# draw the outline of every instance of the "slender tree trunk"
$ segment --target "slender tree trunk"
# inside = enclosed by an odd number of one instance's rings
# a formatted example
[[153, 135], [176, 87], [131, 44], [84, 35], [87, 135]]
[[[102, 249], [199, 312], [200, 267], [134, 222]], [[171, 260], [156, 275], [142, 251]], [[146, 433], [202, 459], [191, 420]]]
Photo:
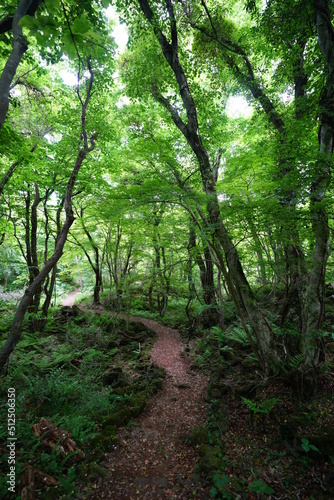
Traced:
[[56, 265], [62, 254], [70, 228], [73, 223], [74, 219], [72, 204], [72, 196], [75, 182], [78, 176], [80, 168], [88, 153], [95, 148], [94, 137], [89, 138], [92, 145], [88, 146], [88, 140], [85, 125], [87, 106], [90, 98], [93, 81], [93, 75], [90, 64], [90, 56], [87, 60], [87, 64], [90, 74], [90, 79], [85, 100], [82, 104], [82, 134], [84, 142], [83, 148], [78, 153], [75, 164], [66, 187], [65, 202], [65, 211], [66, 217], [57, 242], [55, 248], [53, 255], [49, 258], [34, 280], [26, 290], [17, 308], [9, 334], [4, 346], [0, 349], [0, 372], [19, 341], [21, 336], [22, 325], [25, 315], [35, 296], [48, 274]]
[[[83, 284], [81, 272], [79, 269], [79, 280], [80, 290], [82, 294], [83, 292]], [[79, 257], [75, 256], [75, 260], [77, 265], [78, 265], [78, 258]], [[111, 273], [109, 270], [110, 280], [111, 282]]]
[[28, 48], [28, 43], [22, 32], [22, 29], [19, 23], [22, 18], [26, 15], [33, 0], [21, 0], [18, 5], [12, 22], [13, 44], [12, 50], [0, 77], [0, 129], [1, 129], [5, 120], [8, 111], [9, 103], [9, 95], [10, 87], [18, 66], [24, 54]]
[[[31, 234], [30, 238], [31, 256], [31, 270], [30, 268], [32, 282], [38, 275], [39, 273], [39, 268], [37, 250], [37, 235], [38, 223], [37, 208], [41, 201], [38, 185], [35, 182], [35, 198], [31, 208]], [[35, 294], [33, 302], [33, 312], [37, 313], [39, 307], [42, 289], [42, 282], [40, 287]]]
[[224, 316], [223, 307], [223, 302], [221, 284], [221, 270], [219, 266], [218, 267], [217, 286], [218, 293], [219, 313], [219, 325], [222, 330], [226, 329], [225, 328]]

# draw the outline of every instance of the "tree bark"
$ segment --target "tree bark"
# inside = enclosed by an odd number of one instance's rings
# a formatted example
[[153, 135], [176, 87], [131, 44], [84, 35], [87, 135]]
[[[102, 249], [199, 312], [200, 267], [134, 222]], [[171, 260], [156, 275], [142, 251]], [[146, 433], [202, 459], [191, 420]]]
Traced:
[[9, 95], [10, 87], [18, 66], [24, 54], [28, 48], [28, 43], [26, 39], [23, 35], [21, 26], [19, 24], [20, 20], [26, 15], [33, 0], [21, 0], [17, 8], [12, 22], [13, 42], [13, 48], [0, 77], [0, 129], [1, 129], [5, 120], [8, 111], [9, 103]]

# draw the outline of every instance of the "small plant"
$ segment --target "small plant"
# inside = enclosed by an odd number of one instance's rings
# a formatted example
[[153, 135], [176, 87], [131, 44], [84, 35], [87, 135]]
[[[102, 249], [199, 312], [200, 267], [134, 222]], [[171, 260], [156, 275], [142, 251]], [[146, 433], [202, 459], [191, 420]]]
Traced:
[[314, 445], [310, 444], [308, 439], [306, 438], [302, 438], [301, 441], [301, 445], [305, 452], [307, 453], [312, 450], [315, 451], [319, 452], [319, 449]]
[[249, 490], [258, 494], [262, 494], [261, 493], [268, 495], [273, 494], [275, 490], [273, 489], [269, 486], [258, 479], [254, 479], [252, 483], [248, 485]]
[[229, 479], [226, 475], [222, 475], [218, 473], [214, 475], [213, 480], [214, 486], [210, 489], [210, 493], [213, 498], [214, 498], [219, 494], [219, 498], [230, 499], [231, 495], [226, 491], [224, 491], [224, 487], [230, 483]]
[[275, 398], [267, 399], [262, 402], [258, 403], [256, 403], [244, 397], [242, 397], [242, 399], [244, 403], [254, 414], [258, 414], [259, 413], [267, 415], [272, 409], [279, 400], [279, 398]]

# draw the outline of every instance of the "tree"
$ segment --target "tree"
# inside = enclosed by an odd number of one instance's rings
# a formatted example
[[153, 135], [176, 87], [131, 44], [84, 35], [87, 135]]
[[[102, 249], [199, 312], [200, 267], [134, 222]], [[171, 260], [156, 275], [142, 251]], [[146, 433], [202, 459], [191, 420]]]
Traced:
[[[249, 55], [241, 42], [255, 26], [239, 29], [229, 22], [225, 11], [216, 3], [180, 2], [181, 7], [170, 1], [155, 3], [137, 0], [143, 16], [137, 30], [133, 30], [132, 57], [138, 73], [137, 82], [128, 86], [136, 97], [141, 83], [142, 95], [152, 95], [168, 112], [172, 120], [187, 142], [197, 160], [203, 188], [206, 195], [206, 208], [194, 207], [187, 203], [187, 208], [202, 232], [210, 235], [209, 244], [216, 257], [246, 327], [250, 324], [260, 350], [261, 361], [267, 370], [279, 360], [279, 350], [272, 327], [261, 311], [244, 270], [240, 256], [231, 236], [235, 232], [227, 222], [228, 202], [224, 208], [218, 197], [213, 157], [213, 141], [207, 133], [206, 124], [209, 120], [208, 114], [202, 111], [206, 88], [201, 94], [194, 69], [185, 18], [203, 37], [195, 43], [204, 45], [205, 57], [210, 69], [205, 71], [217, 86], [218, 74], [211, 69], [225, 64], [234, 75], [238, 88], [248, 89], [269, 120], [276, 135], [275, 141], [267, 132], [279, 171], [273, 171], [272, 182], [280, 205], [279, 218], [273, 219], [281, 242], [272, 246], [272, 229], [268, 229], [268, 216], [264, 222], [270, 247], [265, 248], [268, 259], [275, 258], [275, 267], [280, 262], [285, 266], [286, 298], [281, 314], [283, 334], [292, 321], [304, 346], [298, 341], [297, 352], [303, 352], [305, 374], [312, 367], [320, 365], [322, 358], [319, 331], [323, 307], [324, 271], [328, 254], [328, 236], [324, 212], [317, 212], [317, 229], [313, 225], [315, 247], [318, 251], [317, 261], [306, 268], [309, 262], [309, 254], [304, 254], [306, 248], [299, 231], [304, 235], [305, 231], [300, 223], [300, 217], [308, 212], [300, 204], [301, 197], [309, 205], [314, 218], [314, 197], [309, 197], [310, 183], [297, 184], [301, 179], [301, 172], [309, 171], [309, 176], [314, 175], [310, 165], [318, 163], [315, 147], [309, 148], [309, 129], [315, 138], [316, 113], [314, 97], [305, 90], [311, 80], [305, 70], [306, 48], [312, 37], [312, 26], [305, 24], [305, 16], [312, 25], [312, 4], [308, 3], [298, 4], [298, 20], [287, 3], [271, 2], [263, 14], [258, 13], [258, 19], [263, 28], [257, 41], [248, 47]], [[278, 34], [276, 43], [279, 48], [285, 71], [285, 85], [294, 85], [294, 111], [290, 106], [284, 113], [278, 101], [279, 93], [265, 89], [254, 66], [255, 59], [266, 58], [271, 65], [272, 53], [266, 54], [261, 44], [270, 31], [268, 27], [273, 7], [281, 15], [293, 14], [294, 23], [285, 22], [284, 37]], [[264, 268], [261, 240], [249, 212], [246, 218], [250, 234], [254, 241], [260, 265]], [[324, 31], [324, 21], [320, 22], [323, 37], [328, 39], [328, 4], [315, 7], [319, 16], [327, 19], [327, 35]], [[328, 187], [328, 175], [320, 167], [314, 171], [315, 184]], [[151, 59], [154, 71], [148, 71], [148, 66], [138, 61], [138, 54], [145, 54], [146, 60]], [[128, 83], [134, 74], [127, 59], [123, 73]], [[298, 156], [292, 148], [301, 137], [304, 157]], [[306, 110], [313, 111], [315, 116], [308, 130], [305, 126]], [[305, 336], [313, 342], [312, 363], [306, 351]], [[164, 60], [157, 58], [157, 44], [146, 29], [150, 24]], [[245, 196], [250, 207], [257, 203], [255, 196], [251, 193]], [[137, 31], [146, 41], [145, 45], [135, 37]], [[140, 13], [132, 6], [132, 19]], [[282, 241], [285, 253], [279, 250]], [[301, 136], [294, 134], [297, 126]], [[285, 333], [285, 341], [289, 342], [289, 335]], [[214, 44], [220, 49], [219, 53], [213, 48]], [[313, 323], [312, 333], [307, 325]], [[309, 232], [307, 239], [314, 238]], [[317, 283], [312, 279], [317, 275]], [[296, 346], [291, 346], [292, 353]]]
[[26, 291], [20, 302], [14, 317], [13, 323], [5, 344], [0, 351], [0, 369], [1, 371], [20, 338], [22, 325], [26, 312], [30, 306], [35, 296], [40, 293], [42, 284], [57, 263], [63, 253], [63, 249], [71, 226], [74, 220], [74, 215], [72, 205], [72, 199], [74, 186], [81, 167], [88, 154], [94, 149], [95, 143], [95, 137], [93, 133], [88, 139], [86, 128], [86, 118], [87, 108], [91, 95], [93, 80], [93, 75], [90, 57], [87, 60], [87, 70], [89, 71], [90, 77], [85, 99], [83, 100], [79, 94], [81, 105], [82, 146], [79, 150], [70, 176], [67, 182], [64, 200], [64, 206], [66, 217], [56, 242], [54, 251], [50, 258], [46, 261], [41, 271], [37, 272]]

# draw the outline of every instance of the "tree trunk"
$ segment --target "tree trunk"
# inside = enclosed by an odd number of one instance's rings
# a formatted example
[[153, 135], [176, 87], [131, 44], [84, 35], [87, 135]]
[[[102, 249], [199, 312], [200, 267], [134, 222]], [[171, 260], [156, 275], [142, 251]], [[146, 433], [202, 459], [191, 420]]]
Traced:
[[57, 241], [53, 255], [48, 259], [41, 270], [26, 290], [17, 308], [9, 334], [5, 344], [0, 351], [0, 372], [20, 339], [23, 321], [26, 313], [34, 298], [48, 274], [55, 266], [62, 255], [69, 231], [74, 219], [72, 204], [72, 196], [75, 182], [77, 178], [81, 166], [88, 153], [94, 149], [94, 136], [90, 140], [91, 145], [89, 147], [85, 125], [87, 106], [90, 98], [93, 81], [93, 74], [91, 69], [90, 56], [87, 60], [87, 64], [90, 75], [89, 85], [88, 85], [86, 98], [82, 105], [82, 135], [84, 142], [83, 148], [78, 153], [75, 164], [66, 187], [65, 202], [65, 208], [66, 218]]
[[231, 240], [221, 217], [217, 193], [215, 188], [214, 173], [211, 166], [208, 153], [203, 144], [199, 131], [196, 106], [189, 88], [184, 70], [180, 63], [178, 53], [178, 39], [177, 26], [172, 1], [166, 0], [166, 5], [170, 29], [170, 42], [161, 30], [152, 10], [147, 0], [138, 0], [144, 15], [152, 25], [156, 37], [160, 44], [163, 55], [173, 71], [179, 88], [179, 92], [187, 115], [187, 124], [182, 120], [176, 108], [164, 97], [159, 92], [154, 86], [154, 96], [170, 113], [172, 119], [186, 139], [197, 158], [199, 166], [204, 191], [207, 197], [207, 209], [210, 225], [209, 230], [213, 241], [210, 243], [217, 253], [218, 260], [223, 258], [220, 252], [224, 251], [231, 279], [242, 308], [246, 314], [257, 340], [266, 374], [269, 372], [278, 359], [273, 331], [257, 305], [243, 271], [237, 251]]
[[1, 129], [5, 120], [8, 111], [9, 103], [9, 97], [10, 87], [18, 66], [24, 54], [28, 48], [28, 43], [26, 39], [23, 35], [21, 26], [19, 24], [20, 20], [26, 15], [33, 0], [21, 0], [17, 8], [12, 22], [13, 44], [12, 50], [0, 77], [0, 129]]
[[328, 0], [319, 0], [315, 2], [317, 31], [319, 47], [326, 61], [328, 70], [327, 79], [320, 101], [319, 107], [322, 111], [320, 118], [319, 137], [319, 157], [316, 167], [316, 178], [311, 185], [311, 218], [314, 237], [314, 248], [308, 286], [306, 304], [306, 324], [303, 337], [303, 347], [304, 361], [302, 369], [304, 375], [320, 365], [324, 360], [323, 342], [319, 333], [324, 314], [325, 280], [326, 266], [330, 250], [329, 244], [330, 236], [327, 213], [323, 203], [331, 178], [331, 162], [333, 150], [334, 122], [334, 40]]

